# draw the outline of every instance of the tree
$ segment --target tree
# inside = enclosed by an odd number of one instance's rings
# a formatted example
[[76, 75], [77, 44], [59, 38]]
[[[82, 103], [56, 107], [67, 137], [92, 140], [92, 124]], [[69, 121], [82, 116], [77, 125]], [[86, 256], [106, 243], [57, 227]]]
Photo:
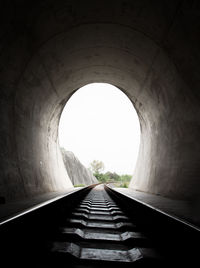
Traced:
[[109, 178], [111, 180], [116, 181], [120, 181], [120, 176], [116, 173], [115, 172], [113, 173], [108, 171], [106, 174]]
[[90, 168], [94, 174], [100, 174], [100, 171], [101, 173], [104, 169], [104, 165], [103, 162], [98, 160], [95, 160], [90, 164]]
[[94, 173], [94, 175], [97, 179], [99, 182], [104, 183], [108, 182], [109, 181], [109, 177], [105, 174], [101, 173]]
[[129, 175], [126, 174], [124, 175], [119, 176], [121, 177], [121, 181], [124, 182], [130, 182], [130, 181], [132, 177], [133, 176]]

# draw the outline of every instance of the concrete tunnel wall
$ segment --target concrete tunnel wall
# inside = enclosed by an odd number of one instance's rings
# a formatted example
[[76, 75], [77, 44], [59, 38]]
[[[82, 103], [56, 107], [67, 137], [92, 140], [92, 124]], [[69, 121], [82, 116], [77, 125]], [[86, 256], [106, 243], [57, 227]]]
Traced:
[[179, 199], [198, 199], [200, 186], [199, 176], [200, 144], [198, 140], [200, 127], [199, 59], [200, 54], [199, 25], [198, 16], [200, 12], [198, 1], [137, 1], [102, 1], [45, 1], [1, 1], [2, 18], [0, 76], [1, 120], [0, 137], [1, 154], [0, 169], [0, 195], [9, 200], [20, 199], [51, 191], [66, 189], [72, 186], [65, 170], [58, 144], [58, 127], [60, 115], [67, 100], [80, 87], [93, 82], [104, 82], [112, 84], [123, 90], [134, 104], [139, 116], [141, 127], [141, 145], [135, 173], [129, 187], [139, 190]]

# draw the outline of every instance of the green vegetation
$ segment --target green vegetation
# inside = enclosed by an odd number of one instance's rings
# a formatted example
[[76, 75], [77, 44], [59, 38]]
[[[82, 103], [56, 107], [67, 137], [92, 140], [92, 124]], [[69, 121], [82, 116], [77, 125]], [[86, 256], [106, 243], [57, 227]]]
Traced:
[[74, 187], [85, 187], [85, 185], [83, 184], [76, 184], [78, 185], [74, 185]]
[[126, 175], [128, 174], [122, 175], [118, 175], [118, 174], [114, 172], [115, 173], [110, 172], [102, 173], [104, 166], [103, 162], [96, 160], [95, 160], [90, 164], [90, 168], [93, 173], [93, 174], [97, 179], [99, 182], [104, 183], [112, 183], [117, 187], [119, 187], [128, 188], [130, 181], [132, 177], [131, 175]]
[[118, 187], [128, 188], [128, 184], [129, 183], [125, 182], [123, 183]]
[[114, 183], [116, 187], [121, 187], [128, 188], [130, 181], [132, 177], [131, 175], [127, 175], [127, 174], [121, 176], [115, 173], [108, 172], [106, 173], [94, 173], [94, 175], [97, 179], [99, 182], [104, 183]]

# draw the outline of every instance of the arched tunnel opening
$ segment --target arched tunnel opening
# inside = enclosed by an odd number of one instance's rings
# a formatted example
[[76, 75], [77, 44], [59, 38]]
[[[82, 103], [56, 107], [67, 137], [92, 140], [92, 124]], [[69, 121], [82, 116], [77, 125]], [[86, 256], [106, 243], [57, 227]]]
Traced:
[[140, 126], [138, 117], [133, 105], [127, 96], [119, 89], [112, 85], [104, 83], [93, 83], [84, 86], [76, 91], [67, 102], [61, 114], [59, 125], [59, 142], [65, 166], [70, 179], [75, 186], [82, 185], [88, 185], [100, 182], [113, 182], [115, 185], [127, 187], [131, 178], [134, 174], [134, 169], [138, 156], [140, 137]]
[[1, 166], [0, 171], [0, 197], [6, 203], [32, 199], [40, 195], [72, 189], [73, 185], [69, 179], [63, 163], [58, 140], [58, 125], [64, 105], [76, 90], [87, 84], [94, 83], [109, 83], [123, 90], [134, 105], [139, 117], [141, 129], [141, 139], [138, 159], [130, 189], [174, 200], [192, 203], [193, 211], [185, 212], [193, 222], [199, 220], [199, 171], [200, 150], [199, 139], [200, 120], [199, 101], [199, 10], [197, 1], [155, 1], [151, 2], [122, 0], [116, 1], [66, 1], [60, 1], [27, 1], [1, 1], [2, 21], [0, 75], [1, 87], [0, 96], [1, 100], [0, 127]]

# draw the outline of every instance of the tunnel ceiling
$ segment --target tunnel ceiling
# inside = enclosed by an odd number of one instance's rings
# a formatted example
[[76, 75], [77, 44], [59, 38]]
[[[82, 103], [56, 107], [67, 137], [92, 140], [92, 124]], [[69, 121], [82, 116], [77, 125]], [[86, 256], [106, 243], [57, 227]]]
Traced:
[[91, 82], [106, 82], [121, 88], [131, 100], [137, 110], [141, 126], [141, 145], [136, 170], [130, 185], [131, 188], [174, 198], [194, 198], [199, 195], [199, 172], [200, 148], [198, 140], [199, 132], [199, 68], [200, 48], [199, 31], [199, 12], [198, 1], [142, 1], [118, 1], [38, 1], [1, 1], [2, 21], [1, 44], [1, 95], [1, 127], [0, 131], [1, 153], [1, 175], [0, 186], [1, 194], [10, 200], [19, 198], [28, 197], [41, 193], [66, 189], [72, 186], [64, 167], [58, 144], [58, 127], [60, 115], [66, 102], [77, 89]]

